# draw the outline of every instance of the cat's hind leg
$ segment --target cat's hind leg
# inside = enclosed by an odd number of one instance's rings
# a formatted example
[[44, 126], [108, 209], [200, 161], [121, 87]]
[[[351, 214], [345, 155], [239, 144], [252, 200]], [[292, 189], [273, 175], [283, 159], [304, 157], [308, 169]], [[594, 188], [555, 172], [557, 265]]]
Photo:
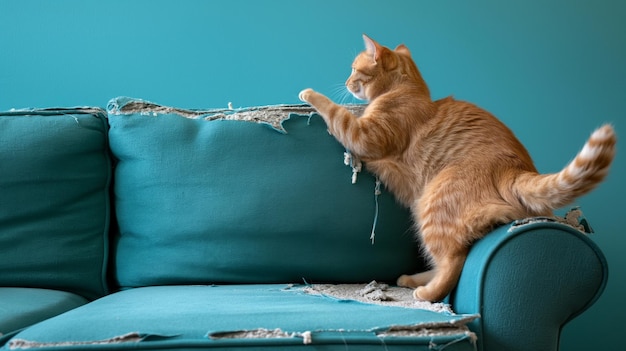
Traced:
[[[417, 300], [440, 301], [448, 295], [456, 285], [461, 274], [473, 238], [472, 227], [465, 220], [464, 212], [468, 205], [468, 190], [472, 186], [471, 182], [462, 176], [464, 171], [462, 167], [445, 169], [425, 187], [422, 197], [412, 207], [412, 211], [419, 226], [418, 232], [424, 253], [429, 258], [433, 271], [426, 274], [420, 274], [409, 279], [403, 278], [402, 283], [413, 282], [413, 286], [417, 285], [413, 295]], [[426, 283], [424, 278], [430, 278]]]
[[[432, 270], [412, 275], [404, 275], [398, 278], [397, 285], [415, 288], [414, 297], [419, 300], [433, 301], [439, 301], [449, 294], [456, 285], [461, 274], [470, 246], [465, 240], [467, 227], [456, 221], [443, 221], [434, 223], [426, 216], [420, 230], [420, 236], [424, 251], [430, 259]], [[440, 217], [440, 213], [434, 217]]]
[[467, 255], [466, 252], [458, 252], [458, 253], [441, 257], [434, 258], [436, 269], [431, 280], [427, 284], [416, 287], [413, 293], [414, 299], [434, 302], [442, 300], [451, 292], [456, 285], [460, 276]]
[[[455, 206], [448, 205], [446, 210], [440, 208], [433, 212], [425, 211], [422, 215], [424, 223], [421, 227], [420, 234], [425, 253], [430, 257], [433, 270], [411, 276], [403, 276], [398, 279], [398, 285], [415, 287], [414, 297], [420, 300], [437, 301], [443, 299], [456, 286], [472, 243], [481, 238], [493, 227], [510, 221], [514, 218], [523, 218], [523, 212], [519, 212], [515, 208], [504, 202], [494, 201], [490, 203], [476, 203], [471, 206], [460, 207], [457, 215], [449, 217]], [[433, 215], [434, 219], [429, 217]]]

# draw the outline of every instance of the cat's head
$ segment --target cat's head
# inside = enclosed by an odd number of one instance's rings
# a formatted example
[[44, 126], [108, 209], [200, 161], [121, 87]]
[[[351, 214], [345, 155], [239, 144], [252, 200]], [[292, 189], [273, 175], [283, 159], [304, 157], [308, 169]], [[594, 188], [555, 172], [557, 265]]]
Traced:
[[379, 44], [364, 34], [365, 50], [358, 55], [353, 62], [352, 67], [352, 72], [345, 84], [350, 93], [358, 99], [370, 101], [393, 88], [396, 83], [408, 80], [413, 83], [419, 86], [420, 92], [430, 96], [428, 89], [411, 57], [411, 54], [408, 48], [402, 44], [392, 50]]

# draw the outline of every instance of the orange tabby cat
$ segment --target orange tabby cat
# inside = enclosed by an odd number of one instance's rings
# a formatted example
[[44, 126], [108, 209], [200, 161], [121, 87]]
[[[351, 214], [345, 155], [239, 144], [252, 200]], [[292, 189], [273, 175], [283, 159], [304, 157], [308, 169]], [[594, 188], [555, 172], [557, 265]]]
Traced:
[[539, 175], [527, 151], [506, 126], [488, 112], [470, 103], [447, 98], [432, 102], [428, 88], [412, 59], [406, 46], [400, 45], [394, 50], [382, 46], [364, 35], [366, 50], [359, 54], [353, 62], [351, 74], [346, 83], [347, 88], [356, 98], [370, 101], [363, 114], [358, 118], [326, 97], [310, 89], [303, 90], [298, 96], [317, 110], [324, 119], [331, 134], [350, 151], [361, 159], [394, 195], [398, 201], [411, 209], [424, 250], [430, 260], [433, 270], [409, 276], [405, 274], [398, 279], [398, 285], [415, 288], [414, 297], [421, 300], [437, 301], [442, 299], [456, 286], [471, 244], [482, 237], [496, 226], [517, 219], [535, 216], [551, 216], [553, 209], [563, 206], [591, 190], [604, 179], [614, 156], [616, 139], [613, 128], [606, 124], [595, 131], [579, 153], [562, 171], [554, 174]]

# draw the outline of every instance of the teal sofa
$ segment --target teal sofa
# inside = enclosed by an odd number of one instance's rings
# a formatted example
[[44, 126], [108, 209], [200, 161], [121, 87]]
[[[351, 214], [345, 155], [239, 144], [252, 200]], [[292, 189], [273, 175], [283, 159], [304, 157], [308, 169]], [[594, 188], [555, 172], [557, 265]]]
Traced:
[[[369, 174], [344, 157], [344, 150], [327, 132], [323, 120], [304, 104], [220, 110], [187, 110], [162, 106], [138, 99], [116, 98], [105, 109], [88, 107], [16, 110], [0, 113], [0, 187], [2, 202], [0, 213], [0, 349], [9, 350], [385, 350], [558, 350], [560, 329], [599, 299], [608, 278], [605, 258], [593, 241], [575, 227], [543, 218], [522, 221], [499, 227], [473, 246], [457, 288], [440, 305], [387, 296], [384, 291], [408, 291], [392, 285], [399, 275], [426, 269], [413, 235], [410, 214]], [[362, 287], [358, 296], [367, 297], [366, 286], [375, 286], [383, 295], [366, 300], [332, 295], [332, 287]]]

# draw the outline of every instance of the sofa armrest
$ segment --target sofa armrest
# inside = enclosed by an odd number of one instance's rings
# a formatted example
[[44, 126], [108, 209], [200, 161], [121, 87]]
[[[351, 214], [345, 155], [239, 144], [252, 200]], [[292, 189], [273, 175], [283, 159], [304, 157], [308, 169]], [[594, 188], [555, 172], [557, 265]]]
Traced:
[[583, 312], [597, 300], [605, 288], [608, 276], [607, 261], [597, 245], [584, 234], [573, 228], [559, 223], [540, 222], [517, 226], [508, 225], [497, 229], [475, 244], [469, 254], [457, 288], [450, 295], [450, 302], [458, 313], [478, 313], [482, 316], [469, 326], [478, 336], [478, 350], [558, 350], [560, 333], [565, 324]]

